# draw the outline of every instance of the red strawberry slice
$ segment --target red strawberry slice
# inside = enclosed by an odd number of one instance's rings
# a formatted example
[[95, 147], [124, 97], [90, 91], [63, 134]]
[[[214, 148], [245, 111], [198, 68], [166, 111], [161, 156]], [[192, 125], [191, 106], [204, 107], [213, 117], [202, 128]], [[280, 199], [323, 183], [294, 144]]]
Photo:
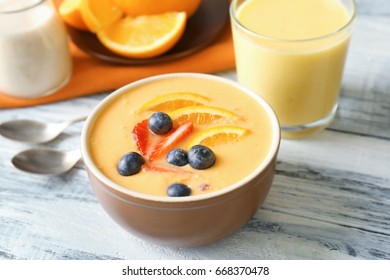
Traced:
[[191, 122], [185, 122], [179, 126], [173, 131], [168, 134], [156, 145], [149, 158], [151, 162], [166, 153], [172, 148], [180, 141], [192, 132], [193, 128], [193, 123]]
[[160, 165], [148, 163], [145, 163], [142, 167], [144, 171], [163, 172], [161, 173], [172, 172], [178, 174], [193, 174], [193, 172], [177, 168]]
[[149, 142], [149, 137], [148, 122], [147, 118], [136, 125], [133, 130], [132, 134], [138, 148], [138, 149], [142, 155], [146, 155]]

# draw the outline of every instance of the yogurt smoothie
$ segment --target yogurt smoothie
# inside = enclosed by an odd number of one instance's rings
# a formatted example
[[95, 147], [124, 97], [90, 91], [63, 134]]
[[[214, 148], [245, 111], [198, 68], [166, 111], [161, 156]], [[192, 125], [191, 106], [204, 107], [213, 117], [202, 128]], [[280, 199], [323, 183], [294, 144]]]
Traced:
[[[235, 87], [210, 79], [203, 79], [187, 76], [156, 80], [130, 90], [124, 94], [118, 95], [108, 104], [99, 110], [99, 114], [93, 121], [89, 135], [88, 149], [97, 168], [108, 178], [119, 185], [141, 193], [160, 196], [167, 196], [167, 187], [173, 183], [179, 183], [187, 185], [191, 190], [191, 195], [205, 194], [219, 190], [238, 182], [247, 176], [262, 164], [269, 154], [275, 138], [279, 134], [277, 122], [269, 117], [272, 111], [263, 107], [250, 96], [245, 94]], [[141, 152], [134, 137], [134, 130], [157, 111], [162, 111], [173, 117], [174, 129], [182, 119], [189, 116], [189, 112], [195, 114], [206, 111], [210, 113], [199, 115], [191, 120], [193, 127], [184, 137], [180, 137], [170, 149], [179, 148], [188, 149], [194, 139], [208, 131], [214, 131], [216, 127], [235, 128], [229, 131], [233, 136], [225, 143], [212, 143], [208, 142], [202, 143], [212, 149], [217, 159], [212, 167], [202, 170], [193, 169], [189, 164], [182, 166], [175, 166], [167, 162], [167, 151], [152, 160], [151, 152], [159, 141], [166, 136], [153, 135], [146, 127], [141, 134], [149, 134], [149, 151], [143, 155], [145, 161], [140, 172], [130, 176], [123, 176], [118, 173], [117, 166], [119, 159], [125, 154], [132, 151]], [[176, 99], [178, 108], [166, 105]], [[244, 131], [243, 135], [233, 135], [237, 131]], [[165, 100], [165, 96], [169, 96], [169, 101]], [[189, 96], [185, 102], [183, 96]], [[185, 119], [184, 126], [189, 122]], [[221, 113], [222, 117], [214, 115]], [[191, 104], [195, 100], [197, 105]], [[160, 103], [165, 105], [155, 105]], [[188, 113], [179, 113], [184, 111]]]
[[[351, 31], [351, 20], [354, 16], [353, 1], [323, 0], [253, 0], [239, 1], [233, 3], [231, 8], [238, 80], [242, 84], [253, 90], [265, 98], [275, 111], [284, 130], [283, 137], [293, 137], [298, 134], [288, 132], [302, 129], [325, 125], [330, 122], [336, 110], [345, 59]], [[343, 5], [344, 1], [348, 4], [351, 12]]]
[[14, 97], [29, 98], [37, 97], [47, 95], [53, 92], [65, 84], [69, 78], [71, 73], [72, 63], [68, 47], [67, 36], [63, 25], [50, 1], [46, 0], [0, 0], [0, 92]]

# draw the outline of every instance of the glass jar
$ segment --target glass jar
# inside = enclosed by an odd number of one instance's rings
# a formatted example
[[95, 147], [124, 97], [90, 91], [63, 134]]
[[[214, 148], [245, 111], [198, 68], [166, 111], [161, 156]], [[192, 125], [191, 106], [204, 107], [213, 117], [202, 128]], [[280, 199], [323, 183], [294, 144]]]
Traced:
[[70, 54], [67, 34], [64, 26], [56, 11], [52, 1], [48, 0], [0, 0], [0, 93], [14, 97], [27, 98], [34, 98], [49, 95], [55, 92], [66, 84], [71, 76], [72, 64], [72, 60]]

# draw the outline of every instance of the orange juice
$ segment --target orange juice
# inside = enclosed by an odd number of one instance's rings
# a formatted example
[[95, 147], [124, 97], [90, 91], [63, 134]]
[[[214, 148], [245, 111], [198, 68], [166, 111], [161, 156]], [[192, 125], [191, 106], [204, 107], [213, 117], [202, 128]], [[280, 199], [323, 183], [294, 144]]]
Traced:
[[[119, 185], [140, 193], [161, 196], [167, 196], [167, 187], [173, 183], [185, 184], [191, 188], [191, 195], [205, 194], [220, 190], [239, 182], [260, 167], [270, 156], [270, 152], [275, 145], [275, 140], [279, 135], [278, 123], [270, 107], [253, 93], [247, 93], [235, 84], [227, 81], [222, 82], [215, 78], [204, 78], [200, 75], [187, 74], [163, 79], [153, 79], [139, 86], [133, 86], [123, 94], [115, 95], [101, 108], [91, 127], [88, 143], [88, 149], [97, 168], [108, 178]], [[197, 170], [188, 165], [175, 167], [166, 161], [167, 150], [157, 156], [154, 152], [160, 141], [171, 134], [155, 135], [145, 128], [134, 138], [134, 131], [140, 131], [144, 120], [148, 120], [156, 112], [163, 112], [171, 115], [174, 125], [173, 131], [183, 124], [192, 123], [192, 129], [177, 141], [170, 149], [179, 148], [188, 149], [199, 142], [199, 137], [207, 135], [207, 131], [218, 131], [222, 127], [229, 128], [229, 134], [234, 136], [226, 142], [219, 143], [204, 142], [215, 154], [216, 160], [213, 166], [204, 170]], [[117, 169], [118, 160], [127, 152], [137, 152], [142, 154], [145, 161], [140, 172], [130, 176], [122, 176]], [[191, 111], [196, 117], [187, 119]], [[241, 131], [244, 134], [234, 134]], [[195, 113], [203, 112], [200, 116]]]
[[352, 1], [322, 0], [253, 0], [241, 1], [233, 1], [231, 9], [238, 78], [239, 82], [263, 96], [275, 111], [284, 130], [284, 136], [293, 137], [298, 134], [290, 131], [298, 131], [323, 126], [329, 123], [335, 113], [337, 105], [345, 58], [351, 31], [351, 22], [354, 16], [354, 6]]

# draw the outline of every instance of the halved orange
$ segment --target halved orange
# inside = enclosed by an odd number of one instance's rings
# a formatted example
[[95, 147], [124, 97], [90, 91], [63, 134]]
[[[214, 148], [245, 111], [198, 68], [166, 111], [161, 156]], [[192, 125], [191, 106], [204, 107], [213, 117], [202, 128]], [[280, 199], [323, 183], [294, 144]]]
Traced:
[[99, 29], [103, 28], [108, 25], [109, 25], [123, 17], [124, 15], [123, 11], [116, 6], [111, 0], [81, 0], [81, 4], [80, 9], [83, 20], [87, 26], [90, 31], [96, 33]]
[[127, 15], [132, 16], [159, 14], [169, 12], [182, 12], [180, 11], [186, 12], [189, 18], [198, 8], [202, 0], [159, 0], [161, 1], [153, 0], [113, 0], [114, 3], [124, 11]]
[[221, 108], [209, 106], [187, 106], [189, 107], [184, 107], [174, 111], [169, 114], [173, 121], [176, 122], [181, 123], [189, 121], [193, 122], [195, 124], [210, 124], [216, 121], [222, 119], [232, 120], [240, 118], [237, 115], [230, 111]]
[[234, 143], [241, 140], [249, 131], [248, 129], [242, 127], [236, 126], [214, 126], [198, 132], [188, 141], [185, 148], [188, 149], [195, 145], [200, 144], [210, 147], [220, 144]]
[[202, 95], [196, 93], [188, 92], [175, 92], [173, 93], [163, 94], [151, 99], [142, 105], [138, 110], [140, 112], [149, 110], [154, 111], [159, 111], [168, 112], [179, 109], [184, 107], [198, 105], [203, 105], [211, 100], [210, 99]]
[[64, 22], [73, 27], [82, 30], [88, 30], [88, 28], [85, 23], [81, 15], [81, 0], [64, 0], [60, 5], [58, 10], [61, 17], [64, 21]]
[[97, 35], [100, 41], [105, 47], [118, 54], [131, 58], [148, 58], [157, 56], [164, 53], [170, 49], [178, 42], [182, 35], [186, 25], [187, 17], [185, 12], [173, 12], [157, 15], [133, 17], [126, 17], [107, 26], [98, 31]]

